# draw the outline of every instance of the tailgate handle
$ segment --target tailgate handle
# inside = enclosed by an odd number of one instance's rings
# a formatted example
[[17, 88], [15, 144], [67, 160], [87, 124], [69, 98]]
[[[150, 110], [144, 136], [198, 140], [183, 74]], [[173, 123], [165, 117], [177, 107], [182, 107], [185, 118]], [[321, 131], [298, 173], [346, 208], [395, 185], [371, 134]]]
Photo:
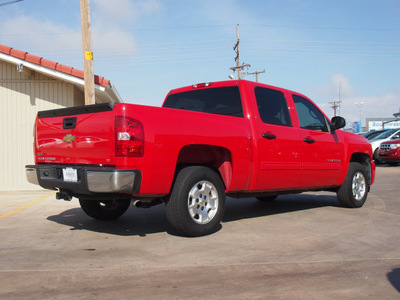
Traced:
[[73, 118], [64, 118], [63, 121], [63, 129], [74, 129], [76, 126], [77, 118], [75, 117], [71, 117]]

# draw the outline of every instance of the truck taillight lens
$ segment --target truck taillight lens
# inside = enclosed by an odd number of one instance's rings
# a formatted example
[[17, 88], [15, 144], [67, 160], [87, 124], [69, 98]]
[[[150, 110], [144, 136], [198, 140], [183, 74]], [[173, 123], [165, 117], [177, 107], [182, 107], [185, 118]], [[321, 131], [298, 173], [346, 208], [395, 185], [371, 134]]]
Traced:
[[116, 151], [116, 157], [142, 157], [144, 153], [144, 132], [142, 123], [139, 121], [130, 117], [124, 116], [116, 116], [115, 121], [115, 129]]

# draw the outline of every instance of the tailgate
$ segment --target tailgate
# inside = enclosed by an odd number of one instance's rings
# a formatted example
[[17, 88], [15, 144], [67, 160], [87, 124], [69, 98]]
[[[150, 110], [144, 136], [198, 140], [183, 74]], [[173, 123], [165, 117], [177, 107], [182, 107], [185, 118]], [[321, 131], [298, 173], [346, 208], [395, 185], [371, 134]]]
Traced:
[[101, 104], [60, 109], [39, 112], [37, 117], [35, 129], [35, 157], [36, 163], [47, 163], [115, 165], [115, 146], [113, 103], [107, 103]]

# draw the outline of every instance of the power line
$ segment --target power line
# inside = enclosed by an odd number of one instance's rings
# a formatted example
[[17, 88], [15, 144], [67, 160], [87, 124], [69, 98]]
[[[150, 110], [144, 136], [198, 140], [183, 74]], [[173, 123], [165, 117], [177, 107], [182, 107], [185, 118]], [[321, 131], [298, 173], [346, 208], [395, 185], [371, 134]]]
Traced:
[[24, 1], [22, 0], [15, 0], [13, 1], [6, 2], [4, 3], [0, 3], [0, 6], [3, 6], [19, 2]]

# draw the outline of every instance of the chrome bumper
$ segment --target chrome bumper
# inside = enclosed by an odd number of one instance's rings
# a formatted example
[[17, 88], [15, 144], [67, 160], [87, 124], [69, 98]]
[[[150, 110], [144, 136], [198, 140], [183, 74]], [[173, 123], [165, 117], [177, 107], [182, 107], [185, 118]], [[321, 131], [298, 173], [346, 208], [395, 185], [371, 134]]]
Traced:
[[88, 190], [91, 192], [98, 192], [102, 193], [115, 192], [132, 192], [134, 186], [136, 174], [133, 172], [116, 170], [107, 172], [103, 171], [87, 171], [87, 178]]

